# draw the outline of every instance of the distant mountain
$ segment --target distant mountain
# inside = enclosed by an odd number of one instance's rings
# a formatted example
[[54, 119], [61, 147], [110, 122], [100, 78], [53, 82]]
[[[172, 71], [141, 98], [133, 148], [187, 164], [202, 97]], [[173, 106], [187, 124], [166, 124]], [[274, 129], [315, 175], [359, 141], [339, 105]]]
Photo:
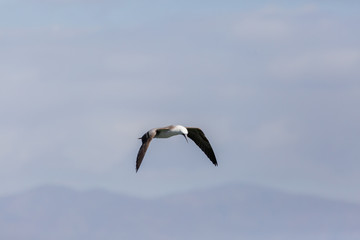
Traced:
[[76, 191], [66, 188], [50, 186], [40, 188], [21, 194], [0, 198], [0, 239], [9, 240], [127, 240], [135, 239], [158, 240], [178, 240], [182, 239], [191, 240], [233, 239], [260, 240], [356, 240], [360, 239], [360, 205], [308, 196], [290, 194], [270, 189], [245, 185], [228, 185], [222, 187], [190, 192], [149, 200], [125, 196], [100, 190], [88, 191]]

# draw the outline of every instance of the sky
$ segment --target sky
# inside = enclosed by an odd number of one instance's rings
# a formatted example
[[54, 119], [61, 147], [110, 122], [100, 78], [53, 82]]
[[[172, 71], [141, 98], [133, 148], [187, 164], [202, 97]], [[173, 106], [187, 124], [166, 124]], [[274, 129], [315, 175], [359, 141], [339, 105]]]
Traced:
[[[302, 193], [360, 203], [360, 139], [360, 33], [358, 29], [360, 4], [356, 1], [255, 1], [183, 1], [157, 0], [153, 1], [75, 0], [1, 0], [0, 5], [0, 142], [0, 195], [6, 195], [45, 185], [58, 185], [81, 189], [98, 188], [137, 196], [150, 197], [230, 183], [247, 183], [271, 187], [294, 193]], [[139, 172], [135, 174], [135, 160], [141, 141], [137, 139], [150, 128], [166, 126], [172, 124], [201, 127], [213, 146], [219, 165], [215, 168], [193, 142], [186, 143], [183, 137], [174, 137], [167, 140], [155, 139], [151, 144]]]

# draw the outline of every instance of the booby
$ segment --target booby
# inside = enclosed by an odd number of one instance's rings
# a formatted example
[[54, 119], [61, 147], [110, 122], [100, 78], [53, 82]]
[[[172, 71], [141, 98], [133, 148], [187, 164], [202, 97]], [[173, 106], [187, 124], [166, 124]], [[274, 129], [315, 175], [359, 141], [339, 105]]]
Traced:
[[197, 146], [201, 149], [215, 166], [218, 166], [217, 161], [213, 150], [208, 140], [203, 132], [200, 128], [189, 127], [185, 127], [180, 125], [170, 125], [170, 126], [159, 128], [154, 128], [145, 133], [140, 139], [142, 140], [142, 144], [138, 152], [136, 162], [136, 172], [137, 172], [142, 162], [150, 143], [153, 138], [168, 138], [177, 135], [183, 135], [188, 143], [187, 137], [193, 140]]

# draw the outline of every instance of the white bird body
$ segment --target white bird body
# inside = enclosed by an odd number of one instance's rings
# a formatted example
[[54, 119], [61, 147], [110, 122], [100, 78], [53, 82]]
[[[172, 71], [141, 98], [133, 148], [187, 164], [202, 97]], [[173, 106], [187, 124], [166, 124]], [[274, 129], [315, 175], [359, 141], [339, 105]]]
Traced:
[[138, 171], [147, 150], [150, 143], [153, 138], [168, 138], [177, 135], [183, 135], [188, 142], [187, 136], [195, 142], [200, 148], [208, 157], [215, 166], [217, 166], [217, 163], [215, 155], [209, 141], [205, 136], [201, 129], [197, 128], [192, 128], [186, 127], [179, 125], [171, 125], [166, 127], [160, 128], [154, 128], [145, 133], [140, 139], [142, 140], [142, 144], [140, 148], [137, 156], [136, 165], [136, 171]]
[[155, 135], [154, 138], [168, 138], [177, 135], [183, 134], [187, 135], [188, 134], [188, 130], [184, 127], [180, 125], [177, 125], [175, 126], [172, 125], [162, 129], [158, 128], [157, 130], [157, 128], [150, 130], [152, 132], [158, 130], [158, 134]]

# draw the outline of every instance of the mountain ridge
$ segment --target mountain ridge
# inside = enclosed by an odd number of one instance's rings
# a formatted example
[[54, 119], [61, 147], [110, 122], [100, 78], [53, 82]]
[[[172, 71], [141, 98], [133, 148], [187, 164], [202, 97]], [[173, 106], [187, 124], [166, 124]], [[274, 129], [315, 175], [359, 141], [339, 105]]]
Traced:
[[259, 187], [243, 184], [230, 184], [227, 185], [165, 196], [152, 199], [144, 199], [111, 192], [99, 189], [80, 191], [58, 186], [48, 186], [36, 188], [20, 194], [0, 198], [0, 238], [18, 240], [52, 239], [56, 240], [65, 239], [137, 239], [141, 238], [150, 239], [219, 239], [220, 237], [228, 239], [237, 239], [241, 237], [260, 240], [265, 239], [360, 239], [360, 204], [342, 202], [335, 200], [329, 200], [311, 196], [287, 193], [264, 187]]

